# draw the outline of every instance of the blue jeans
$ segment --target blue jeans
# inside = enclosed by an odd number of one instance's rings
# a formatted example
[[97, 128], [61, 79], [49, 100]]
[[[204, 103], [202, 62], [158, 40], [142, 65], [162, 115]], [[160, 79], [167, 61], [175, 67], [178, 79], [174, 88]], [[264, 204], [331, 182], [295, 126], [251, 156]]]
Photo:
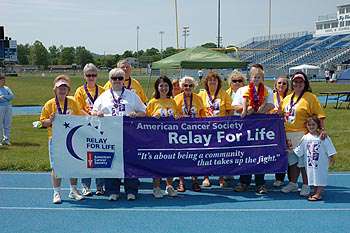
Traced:
[[[121, 179], [117, 178], [105, 178], [105, 185], [107, 194], [111, 195], [112, 194], [120, 194], [120, 191]], [[136, 178], [124, 178], [124, 185], [125, 193], [128, 194], [133, 194], [136, 196], [138, 192], [139, 184], [139, 180]]]
[[[265, 184], [265, 182], [264, 175], [266, 174], [254, 174], [255, 178], [255, 183], [257, 188], [258, 187]], [[242, 184], [250, 185], [252, 179], [252, 175], [241, 175], [239, 179]]]
[[[105, 181], [104, 183], [104, 178], [97, 178], [95, 179], [96, 189], [100, 189], [99, 190], [103, 188]], [[90, 190], [91, 184], [91, 178], [83, 178], [82, 177], [81, 182], [83, 186], [84, 187], [88, 187]]]

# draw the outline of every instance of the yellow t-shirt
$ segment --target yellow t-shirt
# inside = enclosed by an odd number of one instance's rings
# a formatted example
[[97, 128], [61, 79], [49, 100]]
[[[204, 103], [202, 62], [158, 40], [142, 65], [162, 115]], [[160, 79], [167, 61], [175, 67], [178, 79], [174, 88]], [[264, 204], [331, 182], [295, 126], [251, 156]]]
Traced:
[[[233, 110], [231, 97], [223, 90], [220, 90], [216, 98], [213, 103], [211, 103], [206, 91], [207, 90], [201, 90], [198, 95], [201, 97], [206, 111], [206, 115], [207, 117], [222, 116], [226, 116], [226, 111], [228, 111]], [[213, 94], [211, 98], [214, 98]]]
[[[50, 118], [52, 114], [56, 113], [57, 114], [58, 114], [55, 98], [53, 98], [48, 101], [45, 104], [42, 109], [41, 115], [40, 116], [40, 120], [41, 122], [45, 120]], [[70, 96], [67, 96], [67, 103], [68, 103], [66, 115], [81, 115], [81, 111], [80, 111], [78, 103], [75, 101], [74, 97]], [[51, 138], [52, 136], [52, 127], [48, 127], [48, 137]], [[60, 101], [60, 106], [63, 112], [64, 106], [64, 101]]]
[[[75, 99], [79, 105], [80, 109], [84, 110], [86, 113], [90, 114], [93, 107], [93, 103], [89, 98], [84, 88], [84, 86], [81, 86], [77, 88], [77, 89], [74, 96]], [[87, 87], [88, 90], [92, 98], [94, 98], [96, 93], [96, 89], [95, 86], [92, 88]], [[98, 92], [98, 96], [99, 96], [104, 92], [104, 88], [98, 85], [97, 86]]]
[[[192, 101], [192, 106], [190, 110], [190, 113], [188, 113], [184, 102], [184, 95], [185, 94], [181, 93], [176, 96], [175, 97], [174, 99], [177, 105], [177, 107], [181, 114], [185, 116], [196, 117], [205, 117], [206, 115], [205, 107], [201, 98], [198, 94], [194, 93], [191, 94], [193, 94]], [[189, 108], [190, 102], [190, 97], [189, 97], [187, 98], [186, 99], [187, 105]]]
[[[324, 118], [326, 117], [323, 109], [320, 103], [315, 95], [309, 92], [305, 92], [304, 94], [297, 104], [290, 108], [291, 98], [293, 94], [287, 95], [283, 100], [282, 105], [282, 109], [285, 114], [285, 126], [286, 132], [295, 132], [302, 131], [306, 132], [307, 130], [305, 124], [307, 118], [313, 115], [317, 115], [318, 118]], [[296, 102], [299, 96], [294, 96], [293, 101]]]
[[179, 111], [178, 110], [175, 100], [171, 98], [167, 98], [163, 99], [159, 98], [159, 99], [152, 98], [149, 102], [146, 108], [146, 116], [153, 117], [167, 117], [174, 116], [172, 117], [178, 116]]
[[232, 101], [233, 101], [235, 93], [230, 86], [226, 91], [226, 93], [230, 96]]
[[[147, 102], [147, 98], [142, 87], [138, 81], [137, 80], [130, 77], [131, 79], [131, 83], [130, 90], [134, 91], [140, 98], [143, 103], [145, 103]], [[111, 88], [111, 85], [110, 81], [107, 81], [103, 88], [106, 90]], [[127, 87], [128, 87], [129, 81], [124, 80], [124, 86]]]

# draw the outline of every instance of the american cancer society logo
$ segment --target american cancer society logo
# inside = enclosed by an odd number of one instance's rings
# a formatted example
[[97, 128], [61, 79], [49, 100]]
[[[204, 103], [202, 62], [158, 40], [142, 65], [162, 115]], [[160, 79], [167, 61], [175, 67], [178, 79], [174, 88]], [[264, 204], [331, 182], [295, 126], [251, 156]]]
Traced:
[[[70, 123], [66, 122], [63, 125], [68, 132], [66, 138], [66, 147], [70, 155], [75, 159], [82, 161], [84, 161], [83, 156], [79, 156], [74, 149], [73, 144], [73, 138], [80, 135], [75, 133], [80, 129], [84, 131], [83, 135], [92, 135], [85, 138], [85, 145], [75, 145], [81, 147], [79, 148], [85, 147], [87, 151], [86, 162], [87, 168], [111, 168], [113, 159], [114, 157], [115, 145], [109, 143], [107, 137], [103, 137], [103, 131], [100, 131], [100, 126], [93, 126], [90, 122], [86, 125], [79, 125], [71, 128]], [[96, 138], [96, 131], [98, 136]], [[93, 132], [90, 131], [93, 130]]]
[[113, 157], [114, 159], [114, 153], [112, 152], [96, 152], [88, 151], [87, 154], [87, 168], [111, 168]]

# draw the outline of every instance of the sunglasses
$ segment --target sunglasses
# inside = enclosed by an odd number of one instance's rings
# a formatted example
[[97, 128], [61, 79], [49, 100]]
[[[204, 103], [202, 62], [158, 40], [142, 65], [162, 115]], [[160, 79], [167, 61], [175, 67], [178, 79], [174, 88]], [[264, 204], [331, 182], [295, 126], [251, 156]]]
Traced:
[[232, 83], [243, 83], [243, 80], [239, 79], [241, 80], [231, 80]]
[[85, 74], [85, 76], [90, 78], [91, 77], [97, 77], [97, 74]]
[[183, 87], [188, 87], [193, 88], [195, 86], [192, 84], [183, 84]]
[[277, 84], [282, 85], [287, 85], [287, 83], [285, 82], [277, 82]]
[[111, 77], [111, 80], [117, 80], [121, 81], [125, 78], [122, 76], [118, 76], [116, 77]]

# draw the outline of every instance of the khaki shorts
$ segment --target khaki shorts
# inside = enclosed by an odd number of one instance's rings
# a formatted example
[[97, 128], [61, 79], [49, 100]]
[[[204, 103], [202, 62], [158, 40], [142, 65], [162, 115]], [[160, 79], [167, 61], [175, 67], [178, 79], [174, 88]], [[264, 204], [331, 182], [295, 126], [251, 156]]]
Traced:
[[287, 132], [286, 135], [287, 140], [291, 142], [292, 146], [292, 148], [288, 150], [288, 164], [289, 166], [297, 164], [298, 167], [305, 167], [305, 156], [299, 157], [295, 154], [293, 150], [298, 146], [300, 142], [302, 137], [304, 136], [304, 132]]

